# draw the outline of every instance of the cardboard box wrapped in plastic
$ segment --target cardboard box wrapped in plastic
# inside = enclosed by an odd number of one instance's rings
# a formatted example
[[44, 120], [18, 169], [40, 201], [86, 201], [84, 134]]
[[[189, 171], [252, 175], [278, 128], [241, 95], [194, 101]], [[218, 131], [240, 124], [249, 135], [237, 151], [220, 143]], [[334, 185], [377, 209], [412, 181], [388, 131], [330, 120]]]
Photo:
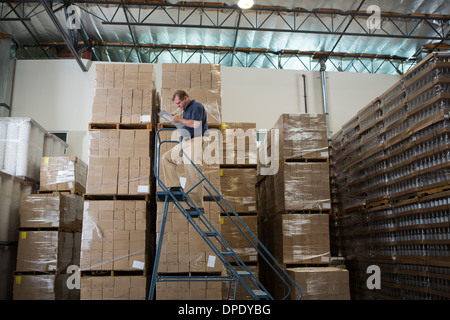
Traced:
[[81, 271], [100, 270], [119, 270], [123, 271], [130, 270], [146, 270], [147, 265], [146, 261], [147, 221], [146, 217], [147, 211], [147, 202], [143, 200], [107, 200], [103, 201], [85, 201], [84, 210], [81, 249]]
[[20, 228], [60, 228], [67, 230], [81, 231], [83, 215], [83, 200], [81, 196], [73, 194], [64, 194], [55, 192], [50, 194], [31, 194], [22, 196], [20, 211]]
[[82, 160], [76, 157], [67, 157], [64, 156], [60, 157], [44, 157], [41, 159], [40, 176], [40, 191], [70, 191], [73, 193], [84, 194], [86, 189], [86, 183], [88, 167]]
[[[331, 267], [307, 267], [303, 268], [287, 268], [286, 270], [290, 276], [298, 286], [302, 292], [302, 300], [350, 300], [349, 279], [349, 273], [346, 269]], [[291, 300], [297, 300], [299, 297], [299, 291], [292, 286], [291, 296]]]
[[222, 168], [220, 171], [220, 182], [222, 195], [235, 212], [240, 213], [252, 212], [256, 213], [256, 192], [255, 188], [256, 180], [256, 168]]

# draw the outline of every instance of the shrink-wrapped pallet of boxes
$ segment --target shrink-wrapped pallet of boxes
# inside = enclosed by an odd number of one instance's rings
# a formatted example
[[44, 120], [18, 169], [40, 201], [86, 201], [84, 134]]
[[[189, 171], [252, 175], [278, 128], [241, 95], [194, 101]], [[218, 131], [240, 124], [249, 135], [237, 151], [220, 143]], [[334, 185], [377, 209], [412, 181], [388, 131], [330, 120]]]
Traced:
[[[258, 212], [258, 230], [261, 241], [284, 267], [297, 267], [301, 268], [313, 264], [326, 268], [330, 263], [329, 213], [331, 209], [330, 182], [330, 175], [328, 159], [328, 144], [326, 118], [323, 114], [282, 114], [268, 133], [259, 147], [256, 188]], [[270, 266], [261, 261], [260, 266], [260, 277], [263, 283], [273, 289], [277, 298], [283, 297], [285, 293], [281, 288], [280, 283], [275, 281], [270, 275]], [[266, 155], [271, 155], [271, 163], [266, 162]]]
[[56, 192], [52, 194], [32, 194], [23, 196], [21, 205], [20, 226], [16, 268], [14, 274], [14, 281], [13, 296], [15, 300], [30, 299], [42, 300], [47, 299], [57, 300], [61, 299], [78, 300], [80, 292], [79, 288], [68, 288], [67, 281], [69, 276], [68, 267], [80, 265], [81, 231], [83, 204], [81, 196], [74, 194]]
[[86, 164], [82, 160], [77, 157], [67, 157], [63, 156], [61, 157], [44, 157], [41, 159], [40, 174], [40, 191], [69, 191], [81, 195], [85, 193], [86, 187], [87, 172], [88, 168]]

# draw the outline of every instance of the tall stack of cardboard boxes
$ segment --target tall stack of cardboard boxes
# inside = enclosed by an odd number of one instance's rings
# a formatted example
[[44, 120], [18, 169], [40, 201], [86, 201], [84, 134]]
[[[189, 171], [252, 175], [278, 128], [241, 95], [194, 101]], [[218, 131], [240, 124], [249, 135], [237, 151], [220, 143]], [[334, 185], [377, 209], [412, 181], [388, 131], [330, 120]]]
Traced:
[[[169, 273], [184, 276], [196, 276], [201, 275], [208, 276], [219, 275], [223, 273], [223, 264], [176, 207], [171, 203], [169, 207], [158, 271], [159, 275]], [[160, 96], [161, 110], [181, 115], [180, 111], [172, 100], [174, 92], [179, 89], [186, 91], [190, 97], [203, 104], [206, 110], [209, 129], [214, 130], [219, 128], [221, 121], [221, 82], [219, 65], [189, 64], [162, 64], [162, 82]], [[180, 300], [190, 299], [199, 300], [222, 300], [221, 282], [211, 282], [195, 281], [193, 282], [158, 282], [156, 288], [156, 299], [161, 300], [173, 299]], [[205, 215], [217, 231], [221, 230], [219, 206], [204, 192]], [[210, 164], [203, 162], [202, 172], [215, 188], [220, 191], [219, 163], [214, 162]], [[179, 141], [178, 131], [162, 131], [159, 136], [161, 141], [168, 140]], [[164, 202], [158, 202], [157, 207], [157, 217], [156, 232], [159, 233], [164, 206]], [[174, 147], [176, 143], [164, 143], [161, 147], [161, 156], [167, 151]], [[180, 178], [180, 185], [184, 186], [184, 165], [180, 165], [177, 169]], [[172, 126], [160, 117], [158, 128], [168, 128]], [[164, 175], [160, 167], [159, 177], [164, 183]], [[162, 190], [158, 185], [156, 190]]]
[[[446, 299], [450, 297], [448, 289], [450, 272], [449, 193], [449, 168], [450, 154], [448, 113], [450, 109], [449, 56], [445, 53], [432, 53], [402, 76], [401, 80], [365, 107], [349, 121], [330, 140], [336, 178], [336, 200], [338, 204], [334, 213], [334, 222], [340, 250], [345, 258], [351, 274], [353, 299]], [[366, 285], [367, 271], [370, 264], [380, 267], [381, 289], [371, 290]]]
[[[238, 215], [241, 220], [247, 225], [254, 235], [258, 235], [257, 223], [256, 190], [255, 191], [257, 154], [256, 123], [228, 123], [222, 123], [221, 132], [223, 141], [222, 158], [220, 173], [220, 184], [222, 195], [229, 205]], [[236, 227], [234, 223], [237, 223], [242, 229], [243, 227], [235, 217], [229, 218], [222, 212], [221, 224], [222, 222], [222, 235], [224, 239], [237, 254], [257, 278], [258, 276], [258, 255], [256, 250], [240, 231]], [[236, 299], [249, 299], [248, 293], [240, 286], [237, 288]], [[227, 295], [229, 283], [223, 283], [223, 296], [227, 299]], [[235, 263], [231, 259], [230, 262]]]
[[39, 177], [41, 160], [42, 156], [63, 156], [67, 144], [52, 134], [48, 133], [43, 127], [31, 118], [21, 117], [0, 117], [0, 244], [0, 299], [13, 299], [13, 279], [11, 275], [15, 269], [17, 257], [18, 233], [21, 196], [25, 194], [31, 194], [36, 192], [39, 184]]
[[152, 131], [157, 107], [153, 82], [153, 64], [96, 64], [96, 85], [92, 113], [92, 121], [89, 126], [89, 166], [84, 207], [81, 255], [81, 299], [90, 299], [99, 300], [106, 299], [141, 300], [147, 298], [147, 272], [153, 247], [151, 227], [154, 205], [151, 195], [154, 190], [152, 169], [153, 135]]
[[[287, 269], [291, 277], [295, 279], [303, 294], [303, 299], [321, 299], [327, 296], [332, 289], [335, 298], [349, 299], [348, 274], [345, 269], [329, 270], [330, 260], [329, 214], [331, 208], [329, 180], [328, 151], [328, 143], [325, 114], [282, 114], [259, 148], [257, 192], [259, 219], [258, 231], [261, 240], [278, 261]], [[263, 284], [267, 286], [277, 299], [284, 297], [286, 292], [281, 283], [276, 281], [268, 265], [260, 261], [260, 277]], [[316, 273], [325, 274], [330, 286], [313, 285], [324, 277], [310, 276]], [[291, 293], [291, 299], [297, 298], [298, 294], [294, 289]], [[267, 163], [265, 155], [271, 154], [271, 163]], [[341, 273], [346, 280], [342, 282]], [[276, 157], [278, 151], [279, 158]]]
[[[72, 288], [66, 284], [71, 274], [67, 272], [70, 266], [79, 266], [80, 262], [81, 232], [82, 224], [83, 202], [82, 193], [75, 194], [75, 187], [69, 189], [68, 185], [77, 186], [78, 190], [83, 190], [85, 186], [87, 167], [83, 162], [75, 157], [44, 157], [41, 163], [41, 189], [39, 194], [24, 195], [21, 200], [19, 238], [16, 270], [14, 274], [14, 300], [21, 300], [66, 299], [75, 300], [79, 299], [80, 293], [79, 288]], [[45, 187], [51, 187], [50, 191]]]
[[[162, 79], [160, 96], [161, 102], [161, 109], [171, 113], [179, 112], [178, 108], [172, 101], [173, 94], [177, 90], [184, 90], [190, 97], [203, 104], [207, 112], [207, 118], [208, 124], [216, 127], [220, 125], [222, 120], [221, 85], [221, 76], [220, 65], [216, 64], [183, 64], [167, 63], [162, 65]], [[167, 121], [160, 119], [161, 124]]]

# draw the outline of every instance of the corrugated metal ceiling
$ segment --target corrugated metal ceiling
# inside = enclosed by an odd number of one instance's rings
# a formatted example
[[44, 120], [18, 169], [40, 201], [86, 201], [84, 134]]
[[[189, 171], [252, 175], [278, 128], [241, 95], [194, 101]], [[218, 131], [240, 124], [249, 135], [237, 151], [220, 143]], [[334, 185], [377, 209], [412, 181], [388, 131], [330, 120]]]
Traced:
[[[249, 10], [241, 11], [236, 6], [237, 0], [207, 1], [134, 1], [73, 1], [80, 11], [81, 29], [68, 30], [64, 5], [70, 5], [69, 1], [55, 1], [51, 2], [53, 12], [79, 54], [97, 60], [149, 62], [208, 62], [234, 66], [318, 70], [317, 57], [325, 56], [329, 58], [327, 65], [328, 70], [392, 73], [404, 72], [414, 64], [415, 58], [425, 45], [444, 43], [449, 37], [450, 2], [445, 0], [398, 0], [394, 1], [380, 0], [363, 1], [343, 0], [331, 1], [255, 0], [255, 6]], [[0, 33], [11, 35], [16, 45], [16, 57], [21, 58], [49, 58], [69, 56], [66, 43], [45, 9], [42, 1], [23, 1], [1, 2]], [[377, 16], [367, 9], [380, 9], [381, 28], [372, 28]], [[30, 19], [17, 22], [17, 18]]]

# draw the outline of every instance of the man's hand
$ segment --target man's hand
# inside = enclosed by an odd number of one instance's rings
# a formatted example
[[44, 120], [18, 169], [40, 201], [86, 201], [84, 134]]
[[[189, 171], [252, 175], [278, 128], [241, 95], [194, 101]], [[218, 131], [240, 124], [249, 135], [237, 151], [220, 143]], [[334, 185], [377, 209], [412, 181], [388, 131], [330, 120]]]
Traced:
[[181, 118], [173, 114], [172, 113], [172, 117], [171, 117], [173, 122], [178, 123], [182, 122], [180, 120]]
[[174, 123], [180, 123], [188, 127], [193, 128], [197, 128], [201, 125], [201, 121], [192, 120], [186, 119], [181, 118], [173, 114], [172, 113], [171, 118]]

